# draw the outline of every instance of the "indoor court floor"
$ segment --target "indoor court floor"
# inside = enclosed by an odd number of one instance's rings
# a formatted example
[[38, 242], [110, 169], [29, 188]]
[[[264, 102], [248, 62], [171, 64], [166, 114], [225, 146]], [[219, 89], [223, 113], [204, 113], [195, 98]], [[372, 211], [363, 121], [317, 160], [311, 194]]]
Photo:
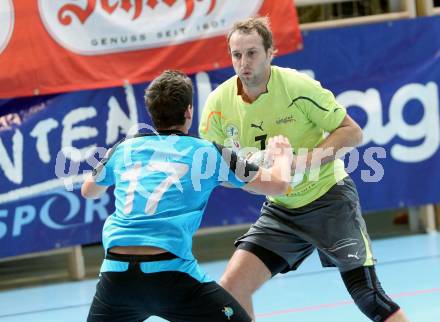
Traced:
[[[354, 305], [340, 279], [338, 271], [332, 268], [321, 269], [317, 254], [315, 252], [297, 271], [277, 276], [264, 285], [254, 296], [254, 304], [258, 322], [361, 322], [368, 321]], [[387, 292], [406, 312], [411, 322], [433, 322], [440, 321], [440, 234], [426, 234], [372, 241], [375, 256], [378, 260], [377, 269], [382, 285]], [[96, 279], [4, 291], [0, 292], [0, 322], [78, 322], [85, 321], [96, 283]], [[218, 280], [226, 265], [226, 261], [203, 263], [203, 268], [214, 278]], [[166, 321], [153, 316], [147, 321], [152, 322]]]

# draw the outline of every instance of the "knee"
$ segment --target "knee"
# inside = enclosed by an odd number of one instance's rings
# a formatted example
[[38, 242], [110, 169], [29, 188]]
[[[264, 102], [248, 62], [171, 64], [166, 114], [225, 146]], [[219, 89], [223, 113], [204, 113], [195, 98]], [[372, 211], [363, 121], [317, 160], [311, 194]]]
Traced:
[[227, 290], [229, 290], [233, 287], [234, 283], [233, 284], [232, 279], [228, 278], [227, 276], [223, 275], [220, 279], [219, 284], [224, 288]]
[[387, 296], [383, 290], [379, 282], [375, 273], [374, 267], [361, 267], [341, 274], [348, 291], [356, 304], [363, 313], [373, 321], [378, 322], [384, 322], [401, 308]]
[[240, 283], [238, 282], [237, 278], [232, 275], [226, 274], [224, 274], [221, 278], [219, 284], [225, 289], [232, 294], [238, 294], [243, 292], [242, 287], [240, 287]]
[[252, 282], [243, 277], [240, 278], [240, 276], [232, 274], [226, 274], [221, 277], [219, 284], [237, 299], [241, 301], [245, 299], [251, 298], [253, 294], [257, 288]]
[[251, 296], [259, 287], [271, 277], [271, 273], [263, 262], [254, 254], [245, 250], [240, 249], [235, 252], [228, 265], [223, 275], [220, 280], [220, 285], [235, 296], [242, 298]]

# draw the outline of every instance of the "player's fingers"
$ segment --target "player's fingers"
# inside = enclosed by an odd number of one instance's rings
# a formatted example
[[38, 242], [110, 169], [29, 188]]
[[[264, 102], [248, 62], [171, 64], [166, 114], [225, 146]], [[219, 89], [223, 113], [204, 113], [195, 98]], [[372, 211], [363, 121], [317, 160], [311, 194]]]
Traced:
[[274, 141], [275, 145], [281, 148], [290, 148], [291, 146], [289, 141], [286, 136], [280, 135], [276, 135], [278, 136], [274, 137]]

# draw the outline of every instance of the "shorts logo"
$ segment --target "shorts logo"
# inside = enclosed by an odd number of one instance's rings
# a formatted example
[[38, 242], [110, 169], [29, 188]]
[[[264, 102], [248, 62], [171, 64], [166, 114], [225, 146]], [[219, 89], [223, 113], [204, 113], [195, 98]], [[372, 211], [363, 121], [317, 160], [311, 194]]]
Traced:
[[[337, 241], [331, 248], [326, 248], [326, 250], [332, 253], [340, 253], [339, 257], [340, 256], [355, 260], [360, 260], [362, 255], [359, 256], [359, 252], [361, 251], [361, 242], [357, 239], [351, 238], [348, 238]], [[345, 254], [340, 254], [341, 250]]]
[[231, 318], [234, 314], [234, 312], [232, 308], [230, 307], [224, 307], [222, 310], [222, 311], [228, 319], [229, 321]]
[[38, 0], [40, 15], [46, 29], [56, 42], [65, 48], [80, 55], [96, 55], [170, 46], [204, 38], [210, 38], [226, 34], [233, 22], [253, 16], [258, 12], [263, 2], [262, 0], [241, 0], [238, 10], [236, 0], [188, 0], [184, 1], [170, 0], [77, 0], [62, 0], [54, 1]]
[[331, 248], [326, 248], [326, 250], [333, 253], [340, 250], [341, 249], [354, 246], [358, 246], [359, 244], [359, 239], [347, 238], [346, 239], [342, 239], [337, 241]]
[[11, 37], [13, 31], [14, 23], [14, 11], [13, 4], [11, 0], [0, 1], [0, 18], [1, 16], [0, 25], [0, 53], [2, 53], [7, 46]]
[[354, 258], [359, 260], [360, 259], [358, 255], [359, 251], [359, 250], [354, 254], [347, 254], [347, 258]]

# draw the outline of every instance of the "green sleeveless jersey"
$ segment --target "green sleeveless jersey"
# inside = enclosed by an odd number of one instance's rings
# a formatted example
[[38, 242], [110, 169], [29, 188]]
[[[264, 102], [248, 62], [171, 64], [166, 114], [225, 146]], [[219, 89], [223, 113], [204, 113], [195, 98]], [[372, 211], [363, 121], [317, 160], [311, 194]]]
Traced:
[[[346, 114], [345, 108], [338, 103], [331, 92], [321, 87], [320, 83], [304, 74], [292, 69], [272, 66], [270, 78], [267, 87], [267, 92], [262, 94], [252, 103], [246, 103], [238, 93], [238, 77], [234, 76], [219, 86], [209, 95], [203, 111], [199, 126], [200, 137], [222, 144], [235, 150], [243, 157], [253, 149], [264, 150], [269, 138], [278, 135], [283, 135], [289, 139], [295, 153], [300, 154], [306, 149], [310, 150], [316, 147], [324, 140], [326, 133], [333, 131], [340, 125]], [[284, 195], [267, 197], [272, 201], [287, 208], [297, 208], [305, 205], [315, 200], [324, 194], [337, 182], [343, 179], [347, 174], [342, 160], [337, 159], [313, 170], [297, 174], [292, 177], [291, 187]]]

